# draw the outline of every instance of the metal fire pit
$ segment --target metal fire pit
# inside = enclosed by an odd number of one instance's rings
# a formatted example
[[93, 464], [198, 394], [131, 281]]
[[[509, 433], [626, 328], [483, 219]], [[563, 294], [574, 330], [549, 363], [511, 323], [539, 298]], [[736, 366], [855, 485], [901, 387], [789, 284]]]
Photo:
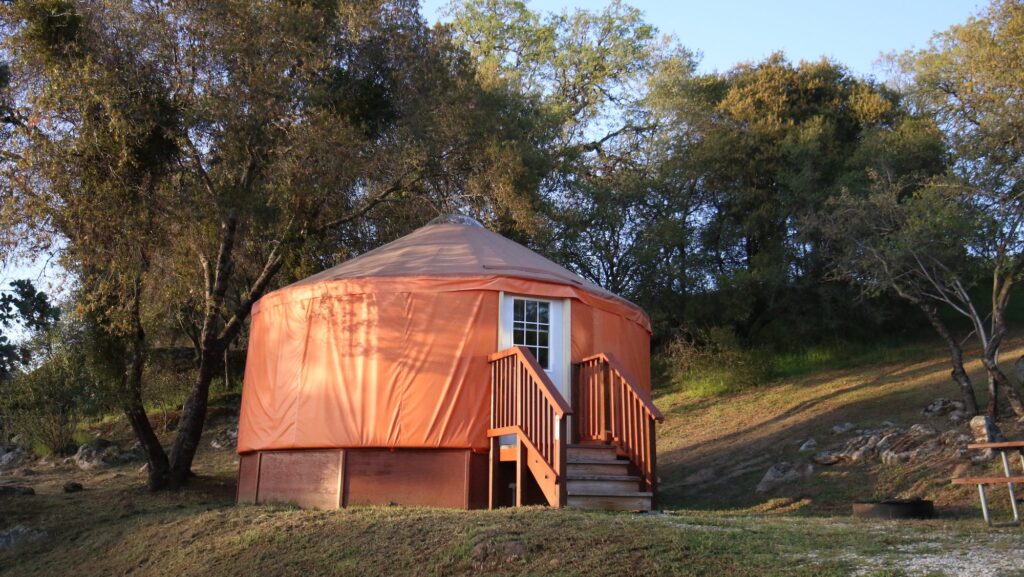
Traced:
[[934, 517], [934, 501], [919, 499], [888, 499], [888, 500], [868, 502], [854, 502], [852, 511], [854, 517], [869, 519], [929, 519]]

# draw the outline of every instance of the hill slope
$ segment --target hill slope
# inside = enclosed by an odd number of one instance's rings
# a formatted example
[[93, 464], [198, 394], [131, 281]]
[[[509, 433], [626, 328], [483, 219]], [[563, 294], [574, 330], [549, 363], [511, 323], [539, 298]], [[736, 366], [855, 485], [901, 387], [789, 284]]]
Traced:
[[[975, 491], [970, 487], [953, 488], [948, 482], [952, 475], [991, 469], [995, 464], [971, 465], [971, 453], [950, 459], [951, 450], [932, 457], [901, 464], [886, 465], [875, 455], [860, 462], [817, 467], [807, 479], [761, 495], [754, 490], [768, 468], [779, 461], [807, 461], [815, 452], [800, 452], [800, 447], [807, 439], [815, 439], [820, 449], [841, 447], [861, 430], [895, 425], [905, 430], [918, 423], [948, 436], [969, 432], [966, 422], [955, 423], [946, 416], [924, 417], [921, 410], [937, 398], [958, 399], [958, 394], [943, 350], [937, 349], [909, 349], [905, 360], [816, 373], [725, 396], [699, 399], [683, 391], [662, 391], [655, 401], [667, 416], [659, 432], [659, 466], [663, 506], [709, 509], [753, 506], [773, 496], [801, 499], [810, 512], [847, 512], [853, 499], [923, 496], [951, 509], [976, 506]], [[979, 400], [984, 403], [985, 376], [979, 361], [966, 366], [978, 390]], [[1024, 343], [1018, 340], [1007, 345], [1004, 358], [1015, 359], [1024, 353]], [[1000, 423], [1008, 437], [1017, 438], [1024, 435], [1009, 418]], [[833, 433], [833, 426], [850, 423], [854, 429], [842, 434]]]

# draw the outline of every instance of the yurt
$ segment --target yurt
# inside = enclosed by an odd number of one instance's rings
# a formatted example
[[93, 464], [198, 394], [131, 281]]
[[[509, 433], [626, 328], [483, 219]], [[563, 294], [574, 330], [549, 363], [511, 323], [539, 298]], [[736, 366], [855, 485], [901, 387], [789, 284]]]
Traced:
[[655, 423], [662, 418], [650, 400], [650, 322], [642, 309], [464, 216], [445, 216], [387, 245], [264, 296], [253, 309], [238, 435], [239, 464], [237, 501], [250, 503], [283, 502], [322, 508], [377, 504], [480, 508], [536, 503], [563, 506], [628, 509], [649, 509], [655, 492]]

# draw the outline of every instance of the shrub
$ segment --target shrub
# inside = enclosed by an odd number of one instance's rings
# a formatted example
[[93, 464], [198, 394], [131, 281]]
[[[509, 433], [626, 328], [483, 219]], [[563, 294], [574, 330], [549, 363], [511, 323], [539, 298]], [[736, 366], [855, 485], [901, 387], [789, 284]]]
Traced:
[[21, 435], [28, 445], [40, 444], [52, 453], [58, 454], [66, 452], [74, 445], [76, 432], [88, 400], [91, 384], [81, 362], [69, 354], [59, 353], [49, 357], [41, 364], [32, 370], [18, 375], [3, 385], [8, 391], [4, 404], [13, 431]]
[[741, 390], [762, 384], [772, 378], [772, 369], [770, 359], [759, 351], [743, 348], [731, 330], [715, 327], [695, 339], [679, 336], [669, 343], [663, 354], [666, 361], [668, 376], [673, 386], [690, 391], [701, 396], [711, 396]]

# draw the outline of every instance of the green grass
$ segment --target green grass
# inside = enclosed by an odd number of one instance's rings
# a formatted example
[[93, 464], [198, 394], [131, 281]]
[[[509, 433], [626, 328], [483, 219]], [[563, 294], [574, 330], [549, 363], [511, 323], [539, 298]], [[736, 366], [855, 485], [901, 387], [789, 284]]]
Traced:
[[698, 398], [714, 397], [775, 383], [782, 380], [801, 377], [815, 373], [919, 359], [934, 353], [935, 343], [883, 343], [843, 343], [821, 344], [794, 351], [778, 351], [767, 349], [731, 351], [726, 355], [710, 357], [684, 374], [674, 374], [667, 359], [657, 358], [653, 362], [656, 393], [661, 394], [684, 391]]
[[203, 462], [208, 474], [180, 493], [151, 495], [140, 488], [141, 475], [131, 467], [82, 478], [87, 491], [69, 495], [59, 491], [59, 474], [44, 473], [34, 497], [0, 500], [0, 515], [9, 525], [19, 524], [47, 531], [46, 539], [0, 550], [0, 575], [26, 577], [60, 574], [82, 576], [123, 574], [212, 576], [307, 575], [523, 575], [824, 576], [846, 575], [864, 563], [878, 563], [876, 575], [900, 575], [883, 571], [887, 561], [969, 528], [937, 522], [885, 526], [828, 519], [799, 519], [741, 511], [728, 514], [674, 511], [664, 516], [526, 508], [488, 512], [396, 507], [357, 507], [335, 511], [302, 510], [286, 506], [233, 506], [233, 463], [221, 454]]

